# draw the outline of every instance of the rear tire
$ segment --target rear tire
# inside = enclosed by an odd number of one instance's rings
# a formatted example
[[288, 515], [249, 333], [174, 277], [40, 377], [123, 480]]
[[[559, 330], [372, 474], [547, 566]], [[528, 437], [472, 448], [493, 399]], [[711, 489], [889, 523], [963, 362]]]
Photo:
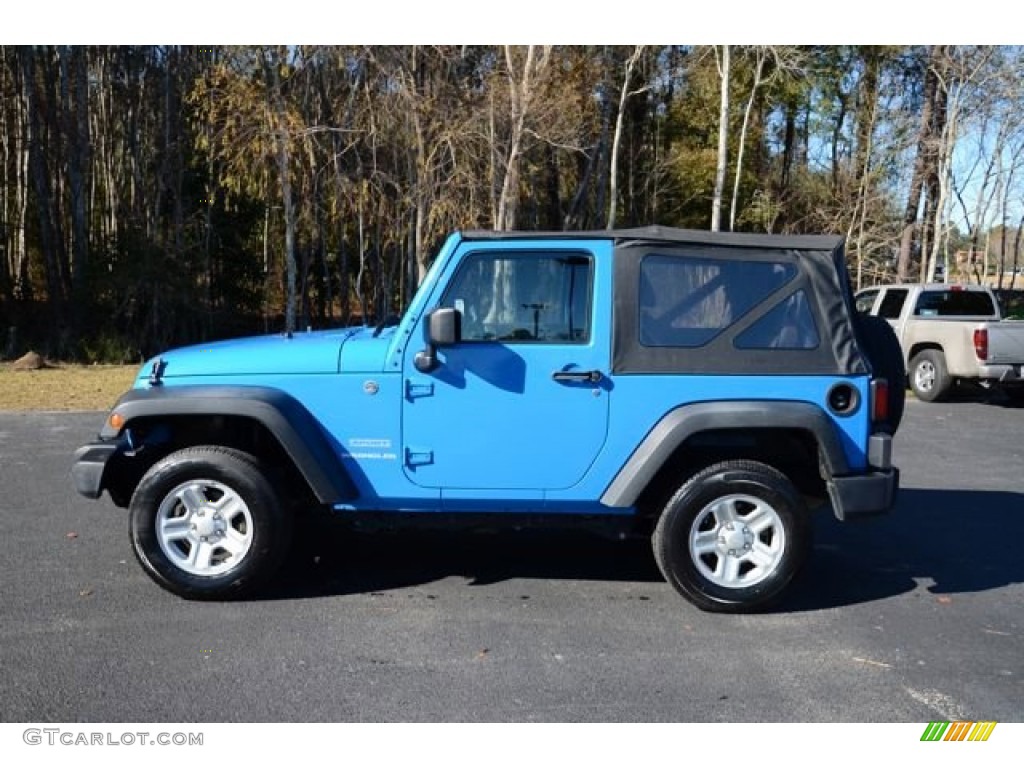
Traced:
[[291, 520], [254, 456], [230, 448], [214, 446], [198, 446], [176, 451], [156, 463], [142, 478], [130, 502], [130, 535], [135, 555], [148, 574], [165, 589], [184, 597], [196, 599], [221, 599], [238, 597], [250, 592], [277, 570], [288, 550], [291, 536]]
[[941, 350], [933, 349], [926, 349], [917, 354], [911, 362], [909, 374], [911, 388], [918, 399], [927, 402], [935, 402], [940, 400], [948, 394], [952, 387], [952, 379], [949, 375], [944, 356]]
[[811, 540], [810, 516], [801, 497], [787, 477], [768, 465], [750, 461], [727, 461], [706, 468], [689, 479], [667, 503], [651, 539], [656, 560], [667, 581], [686, 599], [704, 611], [737, 613], [761, 610], [772, 604], [793, 579], [807, 558]]

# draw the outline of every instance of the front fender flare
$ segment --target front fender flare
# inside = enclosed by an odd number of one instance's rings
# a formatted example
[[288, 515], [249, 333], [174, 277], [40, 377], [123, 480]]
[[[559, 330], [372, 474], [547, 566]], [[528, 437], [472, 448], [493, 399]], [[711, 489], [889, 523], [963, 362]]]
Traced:
[[[279, 389], [253, 386], [203, 386], [159, 387], [129, 390], [119, 400], [112, 410], [122, 416], [127, 426], [137, 419], [177, 416], [234, 416], [252, 419], [266, 428], [276, 439], [302, 475], [320, 503], [331, 504], [351, 500], [357, 496], [357, 491], [319, 422], [297, 399]], [[103, 440], [117, 439], [123, 431], [113, 428], [108, 418], [100, 434]]]

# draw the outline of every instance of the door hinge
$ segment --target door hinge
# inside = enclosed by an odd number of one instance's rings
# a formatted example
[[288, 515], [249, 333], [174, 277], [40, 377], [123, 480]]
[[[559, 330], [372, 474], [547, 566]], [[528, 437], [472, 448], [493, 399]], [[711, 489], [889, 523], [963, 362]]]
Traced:
[[419, 398], [432, 396], [434, 393], [434, 383], [430, 381], [415, 381], [407, 378], [406, 383], [406, 395], [407, 399], [412, 400]]
[[412, 448], [405, 448], [405, 461], [407, 466], [412, 467], [433, 464], [433, 451], [429, 450]]

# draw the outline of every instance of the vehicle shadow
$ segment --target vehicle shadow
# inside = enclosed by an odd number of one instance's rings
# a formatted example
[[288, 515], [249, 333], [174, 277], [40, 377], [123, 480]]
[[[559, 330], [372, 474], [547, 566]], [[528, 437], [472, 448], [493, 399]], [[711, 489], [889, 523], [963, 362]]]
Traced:
[[663, 582], [646, 539], [618, 541], [583, 531], [497, 530], [482, 532], [411, 529], [370, 534], [354, 531], [349, 526], [327, 520], [318, 520], [304, 525], [281, 572], [258, 599], [285, 599], [363, 593], [422, 586], [454, 575], [468, 579], [470, 586], [482, 586], [515, 579], [530, 579]]
[[[980, 592], [1024, 582], [1024, 558], [1016, 557], [1012, 543], [1024, 540], [1024, 494], [993, 491], [954, 491], [910, 488], [901, 490], [895, 509], [889, 515], [853, 523], [838, 523], [826, 508], [815, 516], [814, 548], [803, 572], [773, 612], [806, 612], [876, 601], [912, 591], [920, 584], [936, 596]], [[327, 518], [303, 529], [282, 572], [257, 599], [289, 599], [365, 593], [421, 586], [452, 576], [465, 577], [473, 587], [517, 579], [542, 579], [663, 583], [646, 539], [615, 541], [576, 531], [525, 530], [478, 533], [417, 530], [373, 534], [357, 533]]]
[[1024, 401], [1013, 399], [999, 388], [987, 389], [978, 385], [965, 384], [955, 388], [945, 396], [942, 402], [955, 403], [973, 403], [1009, 409], [1024, 409]]
[[815, 549], [803, 574], [779, 608], [790, 611], [806, 611], [874, 601], [914, 590], [919, 583], [935, 596], [982, 592], [1024, 581], [1024, 559], [1016, 556], [1014, 543], [1024, 536], [1024, 494], [1009, 492], [903, 488], [890, 515], [845, 525], [828, 515], [820, 516], [815, 532]]

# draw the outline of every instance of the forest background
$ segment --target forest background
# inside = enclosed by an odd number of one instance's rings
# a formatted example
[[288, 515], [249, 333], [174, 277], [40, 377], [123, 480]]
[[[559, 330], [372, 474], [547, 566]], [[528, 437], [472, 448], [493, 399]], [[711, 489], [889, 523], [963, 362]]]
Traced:
[[89, 362], [135, 362], [170, 346], [244, 334], [370, 322], [399, 312], [416, 289], [444, 237], [454, 229], [578, 230], [649, 225], [776, 233], [832, 233], [846, 236], [849, 271], [857, 287], [892, 280], [955, 279], [1011, 287], [1024, 267], [1021, 234], [1024, 223], [1024, 51], [1017, 47], [937, 45], [723, 46], [586, 45], [167, 46], [0, 46], [0, 356], [12, 359], [31, 347], [53, 358]]

